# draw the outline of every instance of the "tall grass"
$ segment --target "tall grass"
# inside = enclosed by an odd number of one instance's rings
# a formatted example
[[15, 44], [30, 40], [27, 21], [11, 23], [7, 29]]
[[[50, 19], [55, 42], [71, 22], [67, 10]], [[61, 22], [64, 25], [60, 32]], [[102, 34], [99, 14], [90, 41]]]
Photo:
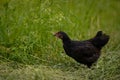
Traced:
[[[69, 80], [117, 80], [120, 78], [120, 70], [119, 72], [120, 64], [119, 66], [120, 58], [120, 36], [119, 38], [120, 30], [120, 21], [119, 17], [120, 11], [120, 0], [98, 0], [100, 1], [94, 0], [29, 0], [1, 0], [0, 3], [0, 64], [1, 62], [0, 69], [0, 75], [0, 79], [14, 80], [18, 79], [18, 75], [21, 79], [30, 80], [28, 79], [39, 80], [47, 80], [51, 79], [62, 80], [64, 79]], [[75, 40], [83, 40], [88, 39], [94, 36], [97, 31], [101, 30], [106, 33], [110, 35], [110, 40], [106, 47], [103, 48], [101, 56], [96, 66], [92, 66], [96, 69], [91, 70], [87, 69], [84, 65], [79, 64], [67, 56], [65, 54], [63, 50], [61, 41], [55, 38], [52, 34], [61, 30], [67, 32], [70, 37]], [[16, 69], [16, 65], [18, 65]]]

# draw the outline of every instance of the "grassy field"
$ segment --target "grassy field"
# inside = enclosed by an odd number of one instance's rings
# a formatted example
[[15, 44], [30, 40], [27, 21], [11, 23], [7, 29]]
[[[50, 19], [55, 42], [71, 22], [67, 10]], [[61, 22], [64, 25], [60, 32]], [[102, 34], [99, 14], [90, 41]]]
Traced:
[[[120, 0], [0, 0], [0, 80], [119, 80], [120, 78]], [[70, 37], [74, 40], [83, 40], [88, 39], [94, 36], [99, 29], [106, 33], [110, 35], [110, 40], [108, 44], [102, 49], [102, 54], [100, 58], [96, 64], [92, 66], [92, 69], [88, 69], [87, 67], [83, 65], [78, 63], [66, 55], [62, 47], [62, 42], [54, 37], [53, 34], [58, 31], [63, 31], [67, 32]]]

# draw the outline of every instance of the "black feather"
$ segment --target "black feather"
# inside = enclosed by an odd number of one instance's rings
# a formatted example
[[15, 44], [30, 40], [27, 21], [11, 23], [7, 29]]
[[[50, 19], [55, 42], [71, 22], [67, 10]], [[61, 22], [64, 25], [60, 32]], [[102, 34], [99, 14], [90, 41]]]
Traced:
[[[95, 37], [87, 40], [81, 41], [75, 41], [71, 40], [65, 32], [60, 31], [59, 33], [58, 31], [55, 35], [59, 37], [59, 39], [60, 37], [63, 43], [63, 47], [67, 55], [71, 57], [77, 61], [77, 62], [87, 65], [89, 69], [91, 67], [93, 63], [97, 61], [100, 56], [101, 51], [102, 47], [106, 45], [109, 40], [109, 36], [105, 34], [102, 33], [102, 31], [98, 31]], [[58, 36], [63, 36], [61, 37]]]

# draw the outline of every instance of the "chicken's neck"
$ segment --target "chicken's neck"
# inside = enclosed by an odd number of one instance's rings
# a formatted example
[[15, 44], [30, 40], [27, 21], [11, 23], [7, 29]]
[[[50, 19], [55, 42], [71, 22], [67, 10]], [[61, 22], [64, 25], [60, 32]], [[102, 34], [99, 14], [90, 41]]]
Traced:
[[68, 45], [71, 43], [71, 39], [68, 37], [66, 37], [62, 39], [63, 44]]

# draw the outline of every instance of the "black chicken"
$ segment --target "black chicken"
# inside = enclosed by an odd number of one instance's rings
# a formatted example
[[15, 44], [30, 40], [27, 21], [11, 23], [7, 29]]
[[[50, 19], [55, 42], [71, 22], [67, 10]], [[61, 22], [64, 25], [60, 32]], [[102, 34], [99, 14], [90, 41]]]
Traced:
[[98, 31], [95, 37], [92, 38], [87, 40], [81, 41], [75, 41], [71, 40], [65, 32], [61, 31], [60, 31], [56, 33], [55, 36], [61, 39], [63, 43], [63, 47], [67, 55], [75, 59], [76, 61], [85, 65], [87, 65], [88, 69], [89, 68], [91, 67], [93, 63], [97, 61], [101, 53], [101, 51], [102, 47], [106, 45], [109, 40], [109, 36], [105, 34], [102, 33], [102, 31]]

